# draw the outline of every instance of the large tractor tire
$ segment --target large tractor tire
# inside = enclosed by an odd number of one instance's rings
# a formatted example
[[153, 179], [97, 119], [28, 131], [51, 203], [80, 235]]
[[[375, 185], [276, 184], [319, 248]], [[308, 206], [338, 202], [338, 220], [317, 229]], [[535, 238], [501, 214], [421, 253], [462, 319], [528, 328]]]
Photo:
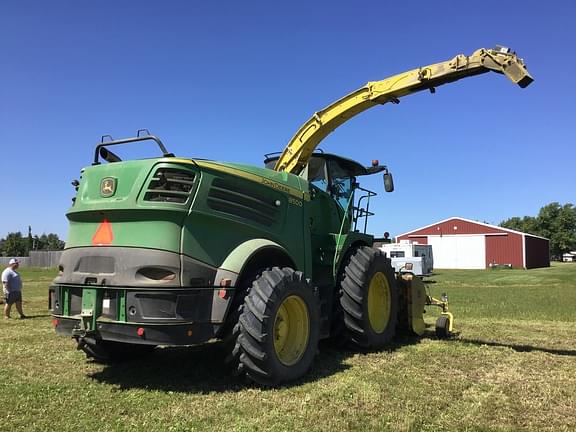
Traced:
[[328, 341], [334, 348], [344, 348], [348, 343], [347, 332], [344, 321], [344, 313], [341, 302], [342, 290], [342, 285], [346, 275], [346, 268], [350, 262], [351, 257], [356, 253], [357, 249], [355, 248], [350, 248], [346, 253], [343, 259], [337, 276], [336, 285], [339, 289], [336, 293], [332, 301], [332, 316], [330, 330], [330, 336]]
[[341, 288], [342, 293], [340, 300], [344, 314], [344, 322], [347, 332], [348, 340], [363, 349], [379, 349], [385, 346], [394, 337], [396, 329], [398, 309], [398, 291], [395, 283], [394, 272], [389, 259], [380, 251], [370, 247], [360, 247], [352, 256], [345, 270], [345, 275]]
[[251, 288], [254, 281], [260, 277], [263, 271], [263, 269], [249, 276], [244, 280], [239, 283], [238, 291], [235, 295], [232, 303], [230, 312], [222, 331], [222, 351], [225, 367], [235, 376], [239, 376], [243, 374], [244, 368], [240, 361], [241, 349], [238, 340], [241, 330], [239, 319], [243, 312], [245, 299]]
[[308, 371], [312, 364], [317, 351], [320, 327], [320, 316], [318, 299], [313, 287], [306, 281], [302, 273], [289, 268], [274, 268], [263, 272], [254, 282], [245, 300], [239, 320], [239, 334], [237, 344], [240, 353], [239, 360], [241, 369], [250, 379], [263, 386], [273, 386], [300, 378]]

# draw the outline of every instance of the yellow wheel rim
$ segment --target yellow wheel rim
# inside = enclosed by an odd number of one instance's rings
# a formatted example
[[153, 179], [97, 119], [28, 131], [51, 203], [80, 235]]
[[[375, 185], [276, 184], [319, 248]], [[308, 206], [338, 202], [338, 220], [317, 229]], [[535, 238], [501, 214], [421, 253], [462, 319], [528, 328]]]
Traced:
[[368, 290], [368, 315], [369, 323], [373, 331], [378, 334], [384, 332], [389, 321], [391, 308], [390, 291], [390, 287], [387, 279], [382, 272], [376, 272], [373, 276], [370, 282]]
[[307, 306], [301, 298], [295, 295], [291, 295], [284, 299], [277, 312], [274, 322], [274, 346], [277, 357], [283, 365], [290, 366], [298, 362], [303, 355], [308, 344], [309, 334], [309, 315]]

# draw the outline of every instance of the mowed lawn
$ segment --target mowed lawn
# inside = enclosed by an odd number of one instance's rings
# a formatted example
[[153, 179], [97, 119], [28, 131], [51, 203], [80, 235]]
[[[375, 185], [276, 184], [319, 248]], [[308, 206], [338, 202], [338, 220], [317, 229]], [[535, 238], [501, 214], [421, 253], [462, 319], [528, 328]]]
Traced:
[[279, 389], [263, 390], [225, 374], [213, 349], [158, 349], [151, 357], [113, 366], [104, 366], [86, 360], [70, 338], [58, 336], [53, 331], [47, 308], [47, 288], [55, 271], [23, 269], [25, 311], [31, 319], [0, 321], [0, 431], [270, 431], [310, 430], [315, 431], [371, 430], [384, 431], [497, 430], [576, 431], [576, 264], [566, 263], [543, 269], [523, 270], [439, 271], [429, 286], [433, 294], [448, 293], [459, 334], [454, 340], [437, 340], [432, 329], [437, 312], [431, 311], [425, 316], [430, 327], [424, 337], [400, 340], [386, 352], [360, 353], [323, 346], [312, 371], [304, 380]]

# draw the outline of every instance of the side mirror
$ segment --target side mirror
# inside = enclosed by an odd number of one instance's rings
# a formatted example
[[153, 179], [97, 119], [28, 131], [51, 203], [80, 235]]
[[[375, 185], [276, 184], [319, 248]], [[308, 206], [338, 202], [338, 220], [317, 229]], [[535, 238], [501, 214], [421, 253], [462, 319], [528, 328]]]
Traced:
[[388, 172], [386, 172], [383, 176], [384, 183], [384, 187], [386, 192], [390, 192], [394, 191], [394, 184], [392, 174]]

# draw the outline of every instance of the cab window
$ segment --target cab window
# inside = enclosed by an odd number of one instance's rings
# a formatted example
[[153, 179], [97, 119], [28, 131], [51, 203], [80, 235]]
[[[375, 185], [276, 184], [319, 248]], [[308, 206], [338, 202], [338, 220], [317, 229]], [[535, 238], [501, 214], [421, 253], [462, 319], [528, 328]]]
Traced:
[[331, 160], [329, 161], [330, 183], [330, 192], [332, 196], [344, 210], [347, 208], [350, 198], [351, 200], [352, 192], [353, 178], [348, 171], [341, 166], [338, 162], [339, 161]]
[[325, 160], [321, 158], [314, 157], [310, 159], [308, 166], [308, 181], [321, 190], [327, 193], [328, 189], [328, 178], [326, 170], [326, 164]]

